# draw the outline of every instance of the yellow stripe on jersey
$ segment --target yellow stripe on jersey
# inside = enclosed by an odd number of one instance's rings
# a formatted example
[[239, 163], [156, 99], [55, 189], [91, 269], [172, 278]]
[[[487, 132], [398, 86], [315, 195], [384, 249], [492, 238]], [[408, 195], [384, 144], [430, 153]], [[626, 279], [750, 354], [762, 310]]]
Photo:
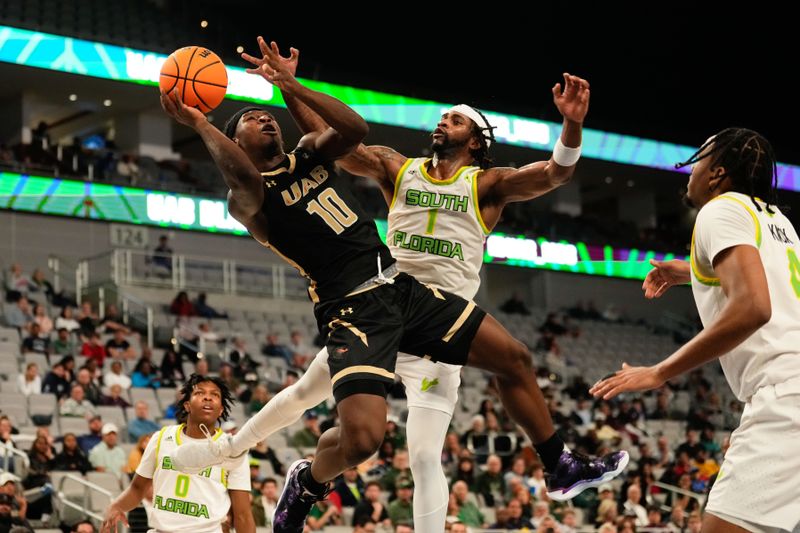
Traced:
[[261, 172], [261, 176], [272, 176], [277, 175], [283, 173], [287, 173], [291, 174], [294, 172], [296, 164], [296, 156], [291, 153], [287, 154], [289, 161], [289, 167], [281, 167], [277, 169], [271, 171], [265, 172]]
[[481, 174], [482, 170], [478, 170], [472, 177], [472, 188], [474, 208], [476, 217], [482, 229], [486, 235], [490, 235], [491, 231], [486, 225], [482, 217], [479, 204], [478, 189], [478, 176]]
[[743, 202], [739, 199], [731, 196], [721, 195], [711, 201], [722, 199], [733, 201], [739, 204], [746, 209], [752, 218], [756, 229], [756, 235], [755, 235], [757, 246], [760, 248], [762, 240], [762, 235], [760, 223], [754, 211], [747, 204]]
[[472, 167], [466, 166], [461, 167], [454, 175], [447, 179], [443, 180], [436, 179], [429, 175], [426, 169], [426, 165], [432, 160], [426, 159], [420, 166], [422, 176], [429, 182], [436, 185], [448, 185], [453, 183], [457, 181], [457, 180], [463, 172]]
[[186, 424], [182, 423], [177, 428], [175, 439], [177, 445], [181, 445], [181, 438], [182, 430], [185, 425]]
[[391, 209], [394, 207], [400, 187], [403, 176], [407, 169], [414, 160], [413, 158], [408, 158], [404, 164], [400, 168], [395, 178], [393, 196], [389, 208]]
[[695, 246], [695, 233], [693, 229], [691, 241], [690, 256], [690, 263], [691, 269], [696, 279], [702, 284], [710, 286], [719, 286], [720, 282], [719, 278], [711, 277], [703, 275], [700, 271], [696, 261]]
[[160, 466], [160, 462], [158, 459], [160, 448], [162, 438], [164, 433], [167, 428], [166, 426], [161, 428], [158, 435], [156, 443], [156, 449], [155, 453], [156, 457], [156, 469]]

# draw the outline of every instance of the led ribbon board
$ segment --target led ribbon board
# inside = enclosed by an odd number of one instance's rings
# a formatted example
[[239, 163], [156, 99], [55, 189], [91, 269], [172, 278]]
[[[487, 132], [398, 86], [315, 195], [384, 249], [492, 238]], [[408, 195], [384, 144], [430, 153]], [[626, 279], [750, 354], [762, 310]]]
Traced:
[[[0, 61], [51, 70], [133, 83], [157, 85], [161, 65], [167, 55], [0, 25]], [[304, 79], [304, 84], [338, 98], [352, 107], [369, 122], [424, 131], [431, 131], [448, 104]], [[674, 171], [673, 163], [687, 159], [697, 148], [589, 129], [584, 129], [582, 156], [613, 162]], [[489, 122], [498, 128], [494, 131], [499, 142], [547, 151], [552, 150], [562, 125], [513, 115], [486, 112]], [[229, 98], [276, 106], [285, 106], [281, 95], [260, 77], [248, 75], [243, 68], [228, 66]], [[778, 186], [785, 190], [800, 191], [800, 166], [778, 164]], [[688, 168], [680, 171], [688, 174]]]
[[[247, 235], [245, 228], [228, 213], [226, 203], [222, 200], [107, 184], [77, 181], [0, 172], [0, 209], [86, 219], [240, 235]], [[652, 251], [641, 252], [637, 250], [615, 249], [609, 246], [592, 246], [579, 242], [574, 244], [563, 241], [558, 242], [494, 233], [487, 238], [484, 256], [484, 263], [500, 264], [613, 277], [643, 279], [650, 269], [649, 259], [668, 260], [676, 256]], [[375, 220], [381, 239], [386, 242], [387, 221]]]

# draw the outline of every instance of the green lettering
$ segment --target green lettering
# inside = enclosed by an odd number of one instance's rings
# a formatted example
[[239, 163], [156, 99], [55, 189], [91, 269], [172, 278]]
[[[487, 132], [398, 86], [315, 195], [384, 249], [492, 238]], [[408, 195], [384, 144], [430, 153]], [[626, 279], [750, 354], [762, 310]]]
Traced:
[[455, 203], [454, 207], [450, 208], [449, 209], [466, 213], [468, 210], [469, 199], [468, 196], [463, 196], [459, 197], [454, 197]]
[[465, 261], [464, 260], [462, 249], [462, 245], [459, 243], [455, 243], [454, 248], [453, 246], [453, 251], [450, 257], [458, 257], [461, 261]]
[[406, 201], [407, 205], [414, 206], [418, 205], [419, 199], [419, 191], [413, 189], [409, 189], [406, 194]]

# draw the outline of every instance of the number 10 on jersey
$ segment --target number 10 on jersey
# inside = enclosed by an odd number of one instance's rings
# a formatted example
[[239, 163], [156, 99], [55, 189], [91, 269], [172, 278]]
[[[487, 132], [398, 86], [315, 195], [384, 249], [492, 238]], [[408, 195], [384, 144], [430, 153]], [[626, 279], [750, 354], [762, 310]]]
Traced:
[[318, 198], [310, 201], [306, 207], [306, 211], [311, 214], [320, 216], [323, 220], [337, 235], [340, 234], [358, 220], [358, 216], [350, 209], [333, 188], [327, 188], [319, 194]]

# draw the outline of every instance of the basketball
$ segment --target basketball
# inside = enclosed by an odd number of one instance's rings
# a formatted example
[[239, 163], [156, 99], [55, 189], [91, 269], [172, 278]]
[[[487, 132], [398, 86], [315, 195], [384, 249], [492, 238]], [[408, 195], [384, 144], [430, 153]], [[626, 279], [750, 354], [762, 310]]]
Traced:
[[177, 88], [182, 101], [188, 106], [195, 107], [204, 113], [208, 113], [220, 104], [226, 93], [228, 82], [227, 74], [225, 66], [219, 57], [209, 49], [197, 46], [188, 46], [175, 51], [166, 59], [160, 71], [159, 86], [162, 92], [168, 93]]

